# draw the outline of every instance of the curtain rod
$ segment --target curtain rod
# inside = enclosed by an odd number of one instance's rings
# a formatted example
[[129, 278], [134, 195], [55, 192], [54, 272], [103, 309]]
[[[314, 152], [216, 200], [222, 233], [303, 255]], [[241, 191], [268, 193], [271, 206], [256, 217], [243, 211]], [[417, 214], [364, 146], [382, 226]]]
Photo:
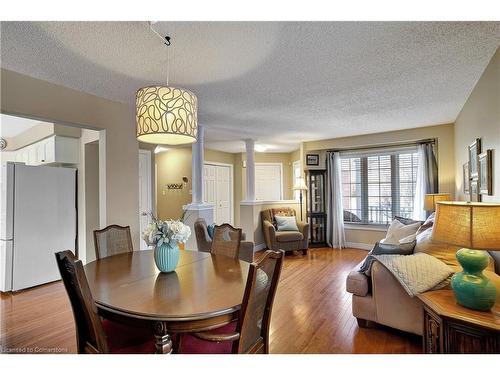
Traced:
[[326, 152], [334, 152], [353, 151], [373, 149], [377, 149], [387, 147], [396, 147], [409, 146], [423, 144], [427, 143], [436, 144], [436, 138], [431, 138], [429, 139], [425, 139], [413, 141], [412, 142], [394, 143], [382, 144], [366, 146], [348, 147], [332, 149], [327, 149]]

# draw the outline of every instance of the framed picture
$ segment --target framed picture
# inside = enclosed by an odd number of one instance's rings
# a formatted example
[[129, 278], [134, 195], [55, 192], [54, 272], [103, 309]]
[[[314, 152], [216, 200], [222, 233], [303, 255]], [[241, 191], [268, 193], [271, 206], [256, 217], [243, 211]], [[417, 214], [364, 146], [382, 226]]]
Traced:
[[468, 150], [470, 167], [470, 175], [471, 179], [477, 179], [478, 177], [479, 169], [479, 165], [478, 156], [481, 152], [481, 140], [480, 138], [476, 138], [476, 139], [472, 144], [468, 146]]
[[466, 194], [470, 194], [470, 171], [469, 162], [466, 162], [463, 166], [463, 192]]
[[481, 194], [492, 195], [492, 150], [486, 150], [486, 151], [478, 155], [479, 167], [479, 193]]
[[307, 154], [306, 157], [306, 165], [311, 166], [318, 166], [319, 164], [319, 154]]
[[470, 184], [471, 185], [470, 190], [470, 201], [473, 202], [481, 202], [481, 196], [479, 192], [479, 180], [477, 179], [471, 179]]

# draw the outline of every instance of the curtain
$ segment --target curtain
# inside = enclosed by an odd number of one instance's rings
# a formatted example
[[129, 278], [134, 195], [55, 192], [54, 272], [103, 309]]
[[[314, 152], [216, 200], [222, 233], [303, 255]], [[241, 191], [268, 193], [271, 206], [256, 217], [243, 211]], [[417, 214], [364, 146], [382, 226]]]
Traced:
[[424, 210], [424, 199], [426, 194], [438, 193], [438, 168], [432, 143], [426, 143], [418, 145], [418, 161], [417, 176], [415, 194], [413, 214], [412, 217], [416, 220], [425, 220], [426, 216], [426, 212]]
[[342, 197], [341, 168], [340, 155], [338, 152], [327, 152], [327, 211], [326, 209], [327, 216], [326, 230], [327, 242], [330, 247], [338, 248], [341, 249], [346, 246], [344, 228], [344, 221]]

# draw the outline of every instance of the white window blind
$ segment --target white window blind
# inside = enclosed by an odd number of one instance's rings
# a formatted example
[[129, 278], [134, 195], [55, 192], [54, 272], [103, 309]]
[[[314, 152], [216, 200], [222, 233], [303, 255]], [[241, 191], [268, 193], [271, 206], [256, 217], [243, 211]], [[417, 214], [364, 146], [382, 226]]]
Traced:
[[416, 146], [405, 147], [385, 148], [348, 152], [341, 152], [341, 163], [344, 213], [344, 222], [366, 224], [389, 224], [395, 216], [411, 217], [415, 192], [416, 177], [418, 162], [418, 156]]

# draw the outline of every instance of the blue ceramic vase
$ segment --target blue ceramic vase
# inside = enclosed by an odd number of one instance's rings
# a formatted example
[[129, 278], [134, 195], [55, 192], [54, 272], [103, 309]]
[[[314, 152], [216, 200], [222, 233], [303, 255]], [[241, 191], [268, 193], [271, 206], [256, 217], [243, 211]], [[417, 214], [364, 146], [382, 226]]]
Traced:
[[170, 272], [174, 271], [178, 263], [179, 259], [179, 248], [177, 243], [172, 244], [170, 243], [164, 243], [160, 246], [156, 246], [154, 250], [154, 257], [157, 268], [162, 272]]
[[487, 266], [489, 262], [489, 257], [485, 251], [475, 250], [464, 248], [458, 251], [456, 255], [457, 260], [463, 266], [463, 272], [456, 273], [451, 280], [451, 285], [455, 295], [458, 304], [471, 309], [483, 311], [488, 311], [494, 306], [497, 294], [496, 288], [492, 281], [487, 278], [482, 272]]

